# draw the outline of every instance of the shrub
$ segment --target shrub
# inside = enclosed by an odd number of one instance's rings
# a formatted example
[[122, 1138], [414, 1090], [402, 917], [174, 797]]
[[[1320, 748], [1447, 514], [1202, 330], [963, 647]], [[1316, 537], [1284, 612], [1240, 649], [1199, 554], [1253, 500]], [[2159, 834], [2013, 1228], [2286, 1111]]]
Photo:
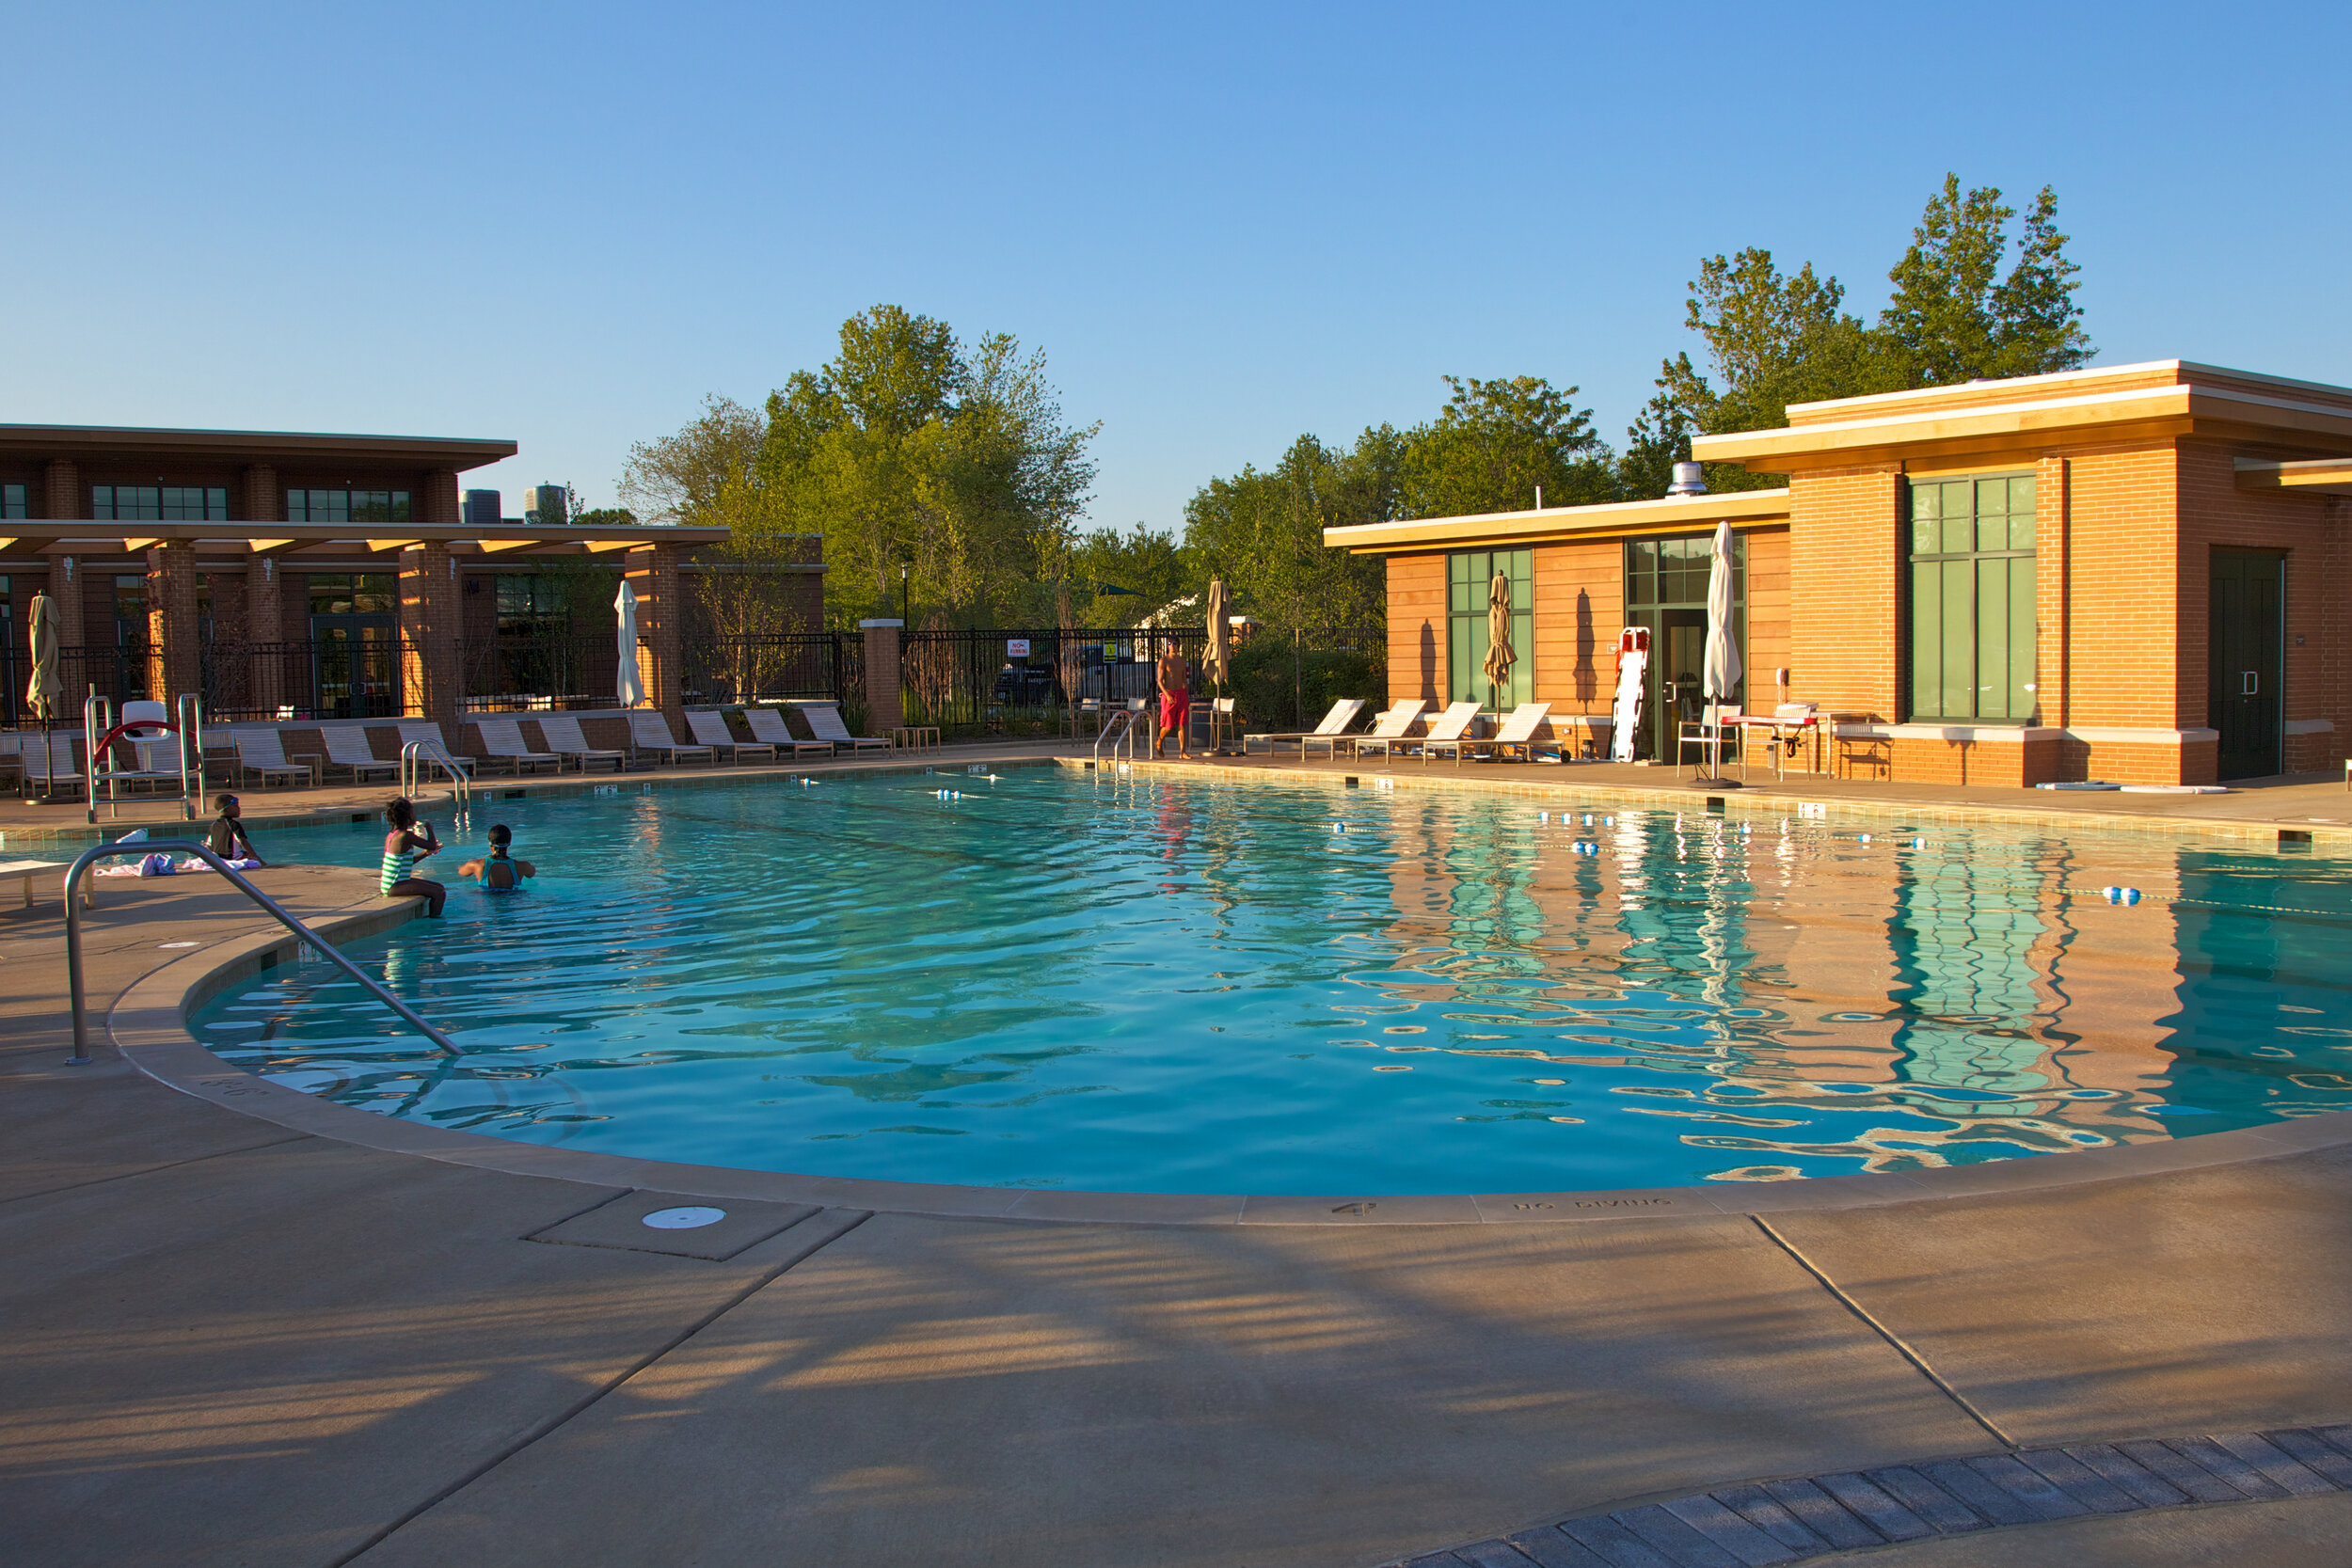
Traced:
[[1336, 700], [1351, 697], [1365, 697], [1373, 709], [1387, 705], [1387, 672], [1385, 663], [1369, 651], [1306, 648], [1295, 654], [1289, 639], [1276, 632], [1253, 639], [1232, 654], [1232, 676], [1228, 693], [1237, 699], [1236, 708], [1246, 730], [1300, 730], [1315, 724]]

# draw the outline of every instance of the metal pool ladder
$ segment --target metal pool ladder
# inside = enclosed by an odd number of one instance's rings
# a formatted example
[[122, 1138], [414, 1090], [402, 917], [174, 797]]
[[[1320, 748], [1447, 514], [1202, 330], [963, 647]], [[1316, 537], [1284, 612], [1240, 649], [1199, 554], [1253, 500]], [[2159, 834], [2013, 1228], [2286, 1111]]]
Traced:
[[1099, 764], [1103, 757], [1104, 745], [1109, 744], [1114, 756], [1120, 755], [1123, 746], [1125, 756], [1132, 762], [1135, 730], [1147, 712], [1144, 699], [1129, 699], [1124, 708], [1112, 713], [1099, 733], [1093, 750], [1094, 760]]
[[154, 853], [187, 853], [202, 860], [242, 892], [429, 1039], [437, 1048], [453, 1057], [463, 1054], [445, 1034], [437, 1029], [266, 894], [258, 889], [203, 844], [188, 841], [152, 839], [102, 844], [81, 853], [65, 873], [64, 889], [67, 902], [66, 935], [73, 1046], [68, 1065], [88, 1064], [86, 1037], [85, 990], [81, 951], [81, 912], [75, 902], [76, 885], [97, 860]]
[[454, 783], [459, 811], [469, 811], [470, 804], [470, 782], [464, 768], [459, 766], [440, 743], [429, 740], [410, 740], [402, 747], [400, 781], [403, 794], [413, 798], [430, 778], [432, 769], [437, 768]]

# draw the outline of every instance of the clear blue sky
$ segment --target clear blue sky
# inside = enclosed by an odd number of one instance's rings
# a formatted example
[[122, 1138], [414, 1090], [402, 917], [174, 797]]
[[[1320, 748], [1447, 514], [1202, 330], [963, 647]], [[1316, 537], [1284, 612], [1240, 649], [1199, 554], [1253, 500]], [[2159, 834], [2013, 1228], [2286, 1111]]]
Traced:
[[1836, 273], [1869, 316], [1924, 201], [1947, 168], [2021, 198], [2055, 182], [2103, 361], [2184, 356], [2317, 380], [2352, 383], [2345, 119], [2328, 71], [2352, 42], [2352, 8], [2330, 6], [1328, 6], [241, 5], [11, 7], [0, 270], [9, 309], [0, 420], [513, 436], [524, 454], [474, 483], [565, 482], [609, 504], [630, 442], [676, 429], [709, 391], [749, 402], [829, 355], [844, 315], [886, 301], [1043, 347], [1072, 419], [1102, 421], [1094, 522], [1175, 526], [1193, 489], [1311, 431], [1343, 440], [1368, 422], [1426, 419], [1442, 400], [1441, 374], [1536, 374], [1579, 387], [1615, 442], [1664, 355], [1683, 347], [1682, 289], [1700, 256], [1756, 244]]

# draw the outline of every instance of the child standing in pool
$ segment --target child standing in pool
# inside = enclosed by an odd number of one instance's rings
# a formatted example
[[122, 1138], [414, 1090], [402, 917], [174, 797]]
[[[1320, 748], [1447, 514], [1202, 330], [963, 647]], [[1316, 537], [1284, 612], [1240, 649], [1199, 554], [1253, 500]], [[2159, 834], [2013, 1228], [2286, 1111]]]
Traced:
[[484, 891], [491, 893], [509, 893], [522, 890], [521, 879], [535, 876], [535, 868], [531, 862], [510, 859], [511, 830], [503, 824], [496, 824], [488, 830], [489, 853], [488, 857], [466, 862], [459, 868], [459, 876], [475, 879]]
[[427, 916], [440, 917], [447, 892], [442, 883], [410, 875], [415, 861], [438, 851], [441, 847], [430, 823], [418, 824], [411, 800], [405, 797], [393, 799], [385, 812], [390, 829], [385, 838], [379, 891], [386, 896], [421, 896], [427, 900]]

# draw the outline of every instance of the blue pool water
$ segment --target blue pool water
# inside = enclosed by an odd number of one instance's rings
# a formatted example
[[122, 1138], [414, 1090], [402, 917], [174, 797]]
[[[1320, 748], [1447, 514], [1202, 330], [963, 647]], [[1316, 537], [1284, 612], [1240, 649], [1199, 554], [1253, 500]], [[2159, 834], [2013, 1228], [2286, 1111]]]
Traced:
[[[471, 847], [501, 819], [543, 874], [531, 894], [502, 899], [453, 886], [446, 922], [418, 922], [350, 951], [458, 1039], [462, 1063], [438, 1056], [321, 961], [278, 969], [203, 1006], [197, 1037], [248, 1070], [382, 1115], [577, 1148], [707, 1164], [884, 1179], [1097, 1190], [1286, 1193], [1513, 1192], [1787, 1179], [2003, 1159], [2220, 1130], [2352, 1106], [2352, 1022], [2344, 992], [2352, 868], [2336, 856], [2137, 836], [1847, 820], [1576, 806], [1496, 795], [1343, 790], [1337, 780], [1166, 783], [1032, 767], [992, 782], [942, 773], [800, 784], [785, 779], [484, 802], [450, 840]], [[277, 857], [373, 866], [380, 826], [264, 834]]]

